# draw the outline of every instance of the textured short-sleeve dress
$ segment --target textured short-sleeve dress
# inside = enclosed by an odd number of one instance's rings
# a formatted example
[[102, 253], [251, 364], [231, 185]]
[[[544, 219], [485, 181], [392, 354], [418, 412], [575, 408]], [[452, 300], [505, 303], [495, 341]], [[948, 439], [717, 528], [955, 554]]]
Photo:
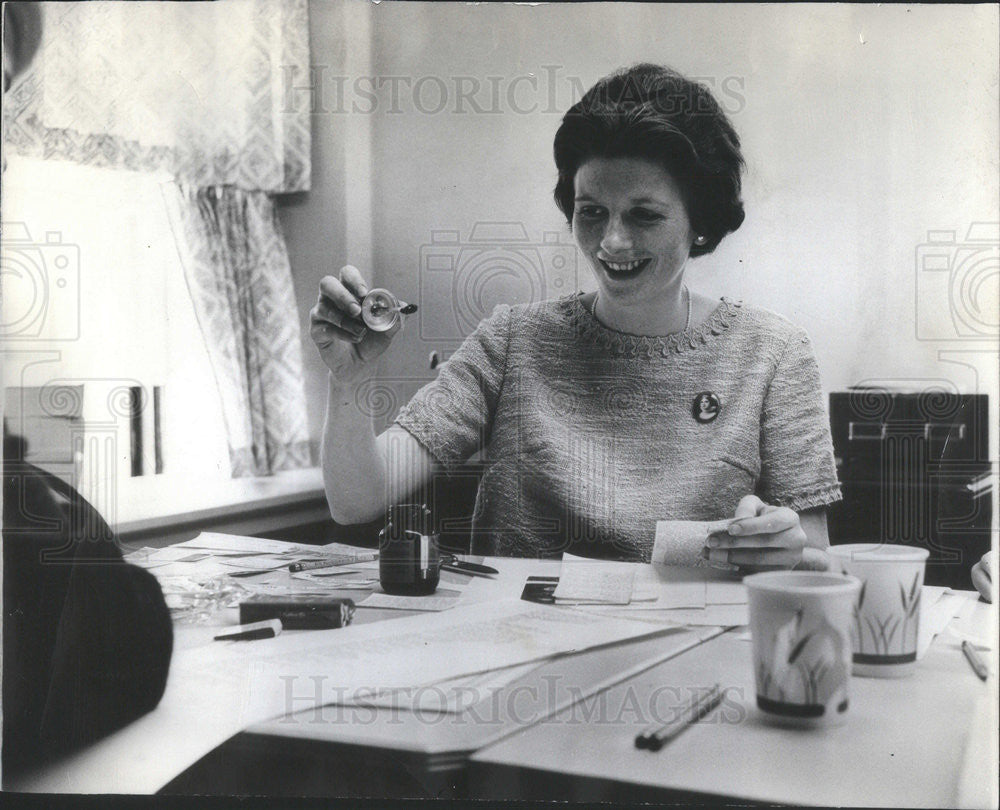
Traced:
[[479, 487], [473, 524], [473, 552], [483, 554], [550, 557], [567, 550], [583, 555], [649, 561], [657, 520], [712, 520], [731, 517], [741, 496], [756, 493], [766, 502], [802, 511], [841, 499], [817, 366], [807, 334], [781, 316], [724, 299], [704, 322], [684, 332], [664, 337], [633, 336], [603, 326], [577, 295], [528, 305], [498, 306], [441, 367], [437, 378], [422, 388], [400, 412], [395, 422], [414, 436], [446, 470], [453, 471], [481, 449], [487, 466]]

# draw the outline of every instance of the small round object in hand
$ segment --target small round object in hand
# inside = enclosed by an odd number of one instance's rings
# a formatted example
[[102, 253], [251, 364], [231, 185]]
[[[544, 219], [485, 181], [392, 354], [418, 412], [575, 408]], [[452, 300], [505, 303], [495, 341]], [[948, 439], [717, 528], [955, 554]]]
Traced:
[[361, 316], [366, 326], [376, 332], [385, 332], [393, 328], [400, 316], [401, 304], [395, 296], [386, 289], [378, 288], [370, 290], [361, 303], [362, 311]]

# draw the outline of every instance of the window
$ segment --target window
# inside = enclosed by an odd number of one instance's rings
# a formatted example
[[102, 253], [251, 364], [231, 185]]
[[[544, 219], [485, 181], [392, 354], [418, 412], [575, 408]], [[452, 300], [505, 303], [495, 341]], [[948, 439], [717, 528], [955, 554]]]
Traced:
[[[233, 499], [236, 489], [254, 486], [232, 481], [219, 396], [169, 224], [161, 187], [170, 177], [10, 156], [3, 180], [3, 263], [5, 387], [41, 388], [43, 397], [71, 396], [73, 391], [82, 390], [81, 427], [75, 431], [77, 488], [114, 524]], [[143, 475], [133, 476], [130, 440], [129, 388], [142, 386], [146, 397]], [[150, 401], [154, 385], [161, 387], [163, 474], [155, 474]]]

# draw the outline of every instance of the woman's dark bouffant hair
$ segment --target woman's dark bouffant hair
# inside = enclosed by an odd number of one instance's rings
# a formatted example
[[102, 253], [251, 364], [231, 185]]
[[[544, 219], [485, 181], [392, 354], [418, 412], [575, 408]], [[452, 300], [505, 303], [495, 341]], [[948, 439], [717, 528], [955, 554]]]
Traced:
[[640, 64], [620, 70], [600, 80], [566, 113], [553, 142], [558, 179], [554, 194], [557, 204], [571, 223], [575, 196], [574, 181], [578, 168], [589, 158], [637, 157], [650, 160], [663, 166], [679, 184], [693, 230], [707, 239], [705, 245], [691, 245], [691, 257], [711, 253], [726, 234], [736, 230], [745, 219], [741, 195], [741, 173], [744, 163], [737, 134], [725, 114], [707, 88], [670, 69], [654, 64]]

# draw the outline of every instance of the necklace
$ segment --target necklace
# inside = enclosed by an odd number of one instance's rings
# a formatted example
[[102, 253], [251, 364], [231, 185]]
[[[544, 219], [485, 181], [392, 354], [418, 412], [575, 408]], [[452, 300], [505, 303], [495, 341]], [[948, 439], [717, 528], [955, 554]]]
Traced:
[[[692, 317], [692, 302], [689, 289], [686, 284], [681, 286], [686, 298], [686, 317], [685, 326], [683, 331], [686, 332], [690, 329]], [[590, 311], [591, 315], [597, 320], [596, 307], [599, 296], [599, 293], [596, 293]]]

